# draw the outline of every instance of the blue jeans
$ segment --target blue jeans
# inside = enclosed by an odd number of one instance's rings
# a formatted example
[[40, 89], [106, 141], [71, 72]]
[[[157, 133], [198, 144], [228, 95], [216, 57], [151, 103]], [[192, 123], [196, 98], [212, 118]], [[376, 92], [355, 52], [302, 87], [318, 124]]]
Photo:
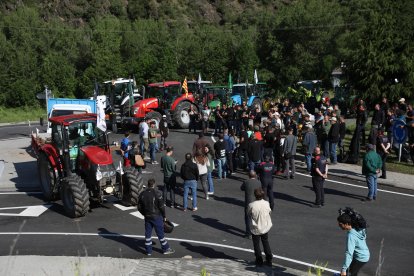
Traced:
[[336, 151], [337, 143], [335, 143], [329, 142], [330, 158], [332, 164], [338, 163], [337, 162], [337, 153]]
[[258, 166], [259, 165], [261, 161], [260, 160], [258, 161], [253, 161], [249, 160], [248, 165], [249, 172], [250, 171], [255, 171]]
[[150, 154], [151, 162], [154, 162], [155, 160], [156, 144], [157, 143], [150, 143], [149, 146]]
[[193, 200], [192, 201], [193, 205], [193, 209], [197, 207], [197, 181], [195, 180], [185, 180], [184, 183], [184, 192], [183, 207], [185, 211], [188, 207], [188, 194], [190, 188], [192, 191], [192, 196]]
[[207, 174], [208, 188], [208, 192], [214, 193], [214, 186], [212, 176], [212, 172], [210, 171], [209, 170]]
[[370, 199], [376, 199], [377, 193], [377, 175], [375, 174], [373, 175], [368, 175], [366, 176], [366, 180], [369, 191], [368, 192], [368, 196], [366, 196]]
[[308, 173], [309, 172], [311, 172], [312, 162], [311, 164], [312, 158], [312, 154], [308, 153], [305, 154], [305, 159]]
[[147, 255], [152, 253], [152, 230], [154, 227], [157, 236], [159, 240], [162, 247], [163, 252], [164, 252], [169, 249], [169, 245], [167, 241], [164, 236], [164, 224], [162, 215], [152, 219], [148, 218], [145, 218], [145, 246]]
[[225, 157], [223, 158], [217, 159], [218, 178], [220, 179], [223, 178], [221, 177], [226, 178], [226, 173], [227, 175], [226, 169], [227, 171], [226, 163], [226, 159]]

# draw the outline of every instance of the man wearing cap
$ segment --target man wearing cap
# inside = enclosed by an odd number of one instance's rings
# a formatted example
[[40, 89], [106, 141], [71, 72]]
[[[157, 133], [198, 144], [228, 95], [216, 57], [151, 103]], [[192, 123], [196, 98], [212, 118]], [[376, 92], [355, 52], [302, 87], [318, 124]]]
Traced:
[[377, 178], [379, 173], [382, 166], [382, 162], [381, 158], [375, 151], [375, 146], [371, 144], [367, 144], [366, 149], [367, 153], [365, 155], [363, 159], [362, 170], [362, 174], [365, 175], [368, 188], [368, 194], [365, 201], [369, 201], [376, 200], [377, 192]]
[[407, 106], [405, 102], [405, 98], [401, 98], [399, 101], [399, 109], [403, 111], [403, 112], [407, 112]]
[[337, 118], [335, 117], [330, 118], [331, 126], [328, 135], [329, 147], [331, 164], [333, 165], [337, 164], [337, 155], [336, 148], [338, 143], [340, 139], [340, 132], [339, 125], [337, 122]]
[[167, 147], [166, 138], [167, 138], [169, 134], [169, 131], [167, 117], [165, 114], [161, 116], [163, 117], [159, 123], [160, 134], [161, 138], [160, 143], [160, 149], [161, 151], [165, 149]]
[[302, 142], [305, 152], [305, 158], [306, 162], [307, 170], [310, 174], [312, 165], [311, 161], [312, 159], [312, 155], [317, 145], [317, 139], [316, 134], [315, 134], [311, 125], [308, 125], [305, 129], [305, 133], [304, 138]]

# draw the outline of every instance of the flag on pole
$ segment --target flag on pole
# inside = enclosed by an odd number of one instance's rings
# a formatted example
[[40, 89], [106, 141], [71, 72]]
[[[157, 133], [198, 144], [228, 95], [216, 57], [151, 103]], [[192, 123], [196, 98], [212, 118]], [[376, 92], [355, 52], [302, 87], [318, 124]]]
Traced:
[[200, 86], [202, 79], [201, 78], [201, 74], [199, 73], [197, 82], [199, 86]]
[[257, 71], [255, 68], [254, 75], [254, 81], [256, 85], [258, 82], [258, 78]]
[[188, 98], [188, 90], [187, 79], [186, 76], [182, 85], [183, 90], [184, 88], [186, 98]]
[[233, 84], [232, 81], [232, 76], [230, 71], [228, 79], [228, 88], [231, 89], [232, 89]]
[[96, 80], [95, 78], [94, 89], [94, 100], [97, 100], [97, 96], [99, 95], [99, 86], [97, 81]]
[[107, 130], [105, 118], [105, 113], [104, 106], [101, 100], [99, 98], [96, 103], [97, 105], [98, 114], [97, 115], [97, 127], [103, 131], [105, 131]]

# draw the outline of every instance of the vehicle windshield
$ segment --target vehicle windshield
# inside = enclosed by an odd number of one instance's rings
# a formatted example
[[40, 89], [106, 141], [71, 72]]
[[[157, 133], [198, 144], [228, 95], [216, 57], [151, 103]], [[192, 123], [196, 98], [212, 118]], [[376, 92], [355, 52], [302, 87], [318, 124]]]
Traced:
[[104, 132], [96, 126], [96, 121], [89, 121], [85, 122], [84, 121], [80, 122], [76, 122], [72, 123], [69, 127], [69, 143], [71, 147], [75, 147], [75, 146], [79, 147], [91, 145], [104, 146], [106, 145], [106, 137]]
[[110, 82], [103, 84], [101, 94], [105, 95], [109, 98], [112, 92], [114, 96], [115, 105], [116, 104], [120, 104], [122, 100], [123, 99], [129, 94], [128, 85], [129, 87], [129, 82], [117, 83], [114, 85]]
[[[238, 86], [233, 86], [232, 89], [232, 95], [244, 95], [246, 88], [246, 86], [245, 85], [242, 85]], [[250, 95], [252, 91], [252, 87], [250, 84], [249, 87], [247, 89], [247, 94]]]
[[163, 108], [168, 108], [173, 102], [177, 97], [181, 95], [181, 89], [180, 85], [170, 85], [166, 87], [154, 86], [152, 86], [148, 87], [148, 92], [145, 97], [148, 98], [158, 98], [161, 102], [163, 106], [166, 106]]
[[54, 117], [67, 115], [78, 114], [84, 114], [88, 113], [84, 110], [53, 110], [50, 116], [50, 117]]

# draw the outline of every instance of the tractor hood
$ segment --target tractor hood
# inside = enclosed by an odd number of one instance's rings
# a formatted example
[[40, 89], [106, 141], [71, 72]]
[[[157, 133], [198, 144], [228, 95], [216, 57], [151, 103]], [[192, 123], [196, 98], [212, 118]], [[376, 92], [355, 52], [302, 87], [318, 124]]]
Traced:
[[84, 153], [86, 157], [92, 164], [99, 165], [109, 165], [113, 163], [112, 155], [103, 149], [97, 146], [87, 146], [81, 148], [82, 152]]

